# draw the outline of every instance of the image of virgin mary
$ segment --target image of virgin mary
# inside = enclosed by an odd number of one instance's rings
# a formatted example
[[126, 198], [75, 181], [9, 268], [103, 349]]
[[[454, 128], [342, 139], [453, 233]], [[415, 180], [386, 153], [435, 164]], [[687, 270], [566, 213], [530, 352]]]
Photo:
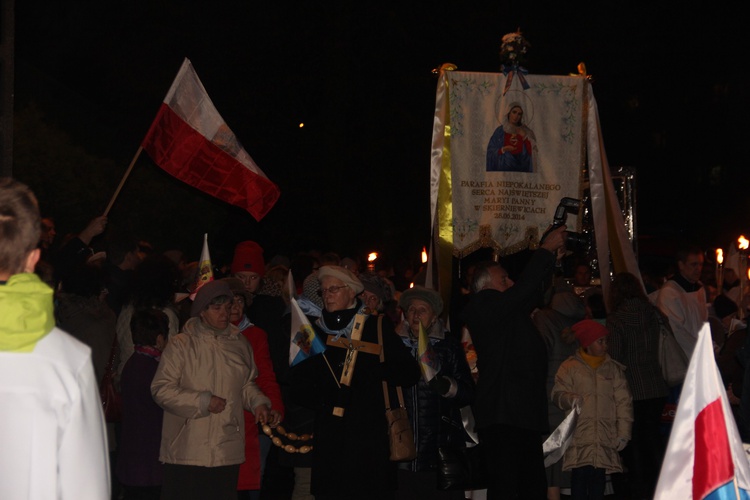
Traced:
[[536, 139], [532, 130], [523, 123], [523, 108], [519, 102], [514, 102], [509, 105], [507, 113], [503, 116], [502, 123], [494, 132], [487, 147], [486, 164], [486, 171], [534, 172], [533, 164]]

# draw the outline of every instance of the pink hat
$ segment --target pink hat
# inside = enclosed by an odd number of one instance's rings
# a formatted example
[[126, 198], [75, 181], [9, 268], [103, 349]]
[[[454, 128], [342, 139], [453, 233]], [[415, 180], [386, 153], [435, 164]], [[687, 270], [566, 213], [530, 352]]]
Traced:
[[245, 241], [238, 244], [235, 248], [234, 254], [230, 269], [231, 273], [246, 272], [254, 272], [263, 277], [265, 270], [265, 266], [263, 258], [263, 250], [260, 245], [253, 241]]
[[582, 347], [588, 347], [600, 338], [609, 335], [608, 329], [603, 325], [597, 321], [589, 319], [585, 319], [573, 325], [572, 328], [576, 338]]

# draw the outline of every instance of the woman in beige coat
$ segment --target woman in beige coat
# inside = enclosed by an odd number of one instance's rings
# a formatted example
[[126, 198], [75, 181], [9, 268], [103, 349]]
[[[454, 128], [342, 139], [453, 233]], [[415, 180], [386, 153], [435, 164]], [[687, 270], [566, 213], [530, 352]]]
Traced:
[[151, 386], [152, 397], [164, 410], [160, 455], [160, 459], [165, 465], [161, 500], [220, 499], [237, 500], [236, 488], [240, 464], [245, 461], [244, 409], [253, 412], [258, 422], [265, 424], [269, 419], [270, 401], [254, 383], [257, 373], [250, 344], [240, 333], [237, 327], [229, 323], [229, 310], [234, 296], [227, 283], [220, 280], [207, 283], [200, 288], [193, 303], [190, 319], [186, 322], [182, 333], [171, 339], [163, 353]]
[[551, 395], [553, 402], [563, 410], [569, 410], [577, 404], [581, 409], [573, 439], [564, 456], [563, 470], [572, 470], [571, 487], [571, 499], [601, 499], [604, 495], [606, 474], [623, 471], [619, 453], [630, 439], [633, 417], [631, 393], [624, 374], [625, 367], [607, 355], [607, 340], [608, 330], [600, 323], [593, 320], [584, 320], [575, 324], [572, 328], [581, 346], [577, 352], [562, 363], [557, 372]]

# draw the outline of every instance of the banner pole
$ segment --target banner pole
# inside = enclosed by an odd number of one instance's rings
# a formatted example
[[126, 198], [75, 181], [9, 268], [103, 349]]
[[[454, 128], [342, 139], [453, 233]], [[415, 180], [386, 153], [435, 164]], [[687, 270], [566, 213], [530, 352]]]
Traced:
[[143, 149], [140, 145], [130, 164], [124, 175], [121, 180], [106, 209], [102, 215], [107, 216], [113, 205], [123, 186], [130, 174], [133, 168]]

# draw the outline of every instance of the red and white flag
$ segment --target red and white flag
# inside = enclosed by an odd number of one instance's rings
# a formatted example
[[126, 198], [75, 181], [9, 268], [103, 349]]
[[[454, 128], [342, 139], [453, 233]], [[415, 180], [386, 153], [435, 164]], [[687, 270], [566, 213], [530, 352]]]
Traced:
[[277, 186], [270, 181], [245, 150], [217, 111], [188, 59], [186, 58], [164, 100], [155, 119], [141, 145], [161, 168], [182, 181], [221, 200], [246, 210], [259, 222], [274, 205], [280, 194]]
[[200, 258], [198, 263], [198, 267], [195, 285], [190, 295], [190, 299], [194, 300], [199, 289], [205, 284], [213, 280], [214, 278], [212, 265], [207, 242], [207, 234], [205, 234], [203, 246]]
[[654, 498], [656, 500], [721, 500], [750, 498], [750, 466], [727, 398], [725, 389], [715, 361], [709, 324], [704, 322], [686, 375]]

